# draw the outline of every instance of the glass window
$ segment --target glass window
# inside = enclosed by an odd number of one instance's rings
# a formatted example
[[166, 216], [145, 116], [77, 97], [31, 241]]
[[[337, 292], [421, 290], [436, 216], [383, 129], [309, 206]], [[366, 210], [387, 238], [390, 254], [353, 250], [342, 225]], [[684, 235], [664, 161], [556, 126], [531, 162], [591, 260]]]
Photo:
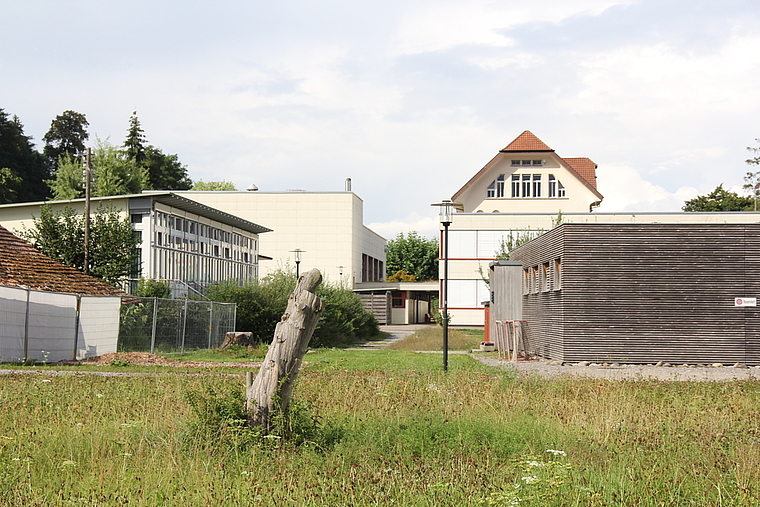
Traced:
[[512, 182], [511, 191], [512, 197], [520, 197], [520, 176], [516, 174], [512, 174]]
[[531, 195], [531, 175], [529, 174], [525, 174], [523, 175], [522, 176], [522, 197], [530, 197]]
[[534, 174], [532, 180], [533, 178], [533, 182], [532, 195], [534, 197], [541, 197], [541, 175], [539, 174]]

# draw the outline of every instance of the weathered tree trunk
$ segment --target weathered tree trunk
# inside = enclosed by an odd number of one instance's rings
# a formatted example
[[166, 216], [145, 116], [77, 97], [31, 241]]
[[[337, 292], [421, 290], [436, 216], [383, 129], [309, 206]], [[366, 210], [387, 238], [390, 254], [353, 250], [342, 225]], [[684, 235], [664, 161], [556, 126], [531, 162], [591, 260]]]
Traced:
[[246, 409], [249, 415], [249, 425], [262, 426], [268, 431], [271, 427], [272, 417], [277, 412], [286, 413], [291, 398], [295, 380], [313, 332], [320, 318], [323, 307], [322, 300], [313, 293], [322, 281], [322, 277], [318, 269], [313, 269], [298, 279], [295, 291], [289, 296], [287, 310], [276, 327], [273, 340], [256, 378], [252, 381], [252, 372], [248, 372], [246, 378]]
[[225, 336], [224, 340], [222, 344], [219, 348], [219, 350], [225, 350], [229, 349], [233, 345], [238, 345], [246, 347], [251, 347], [254, 345], [252, 332], [236, 332], [227, 332]]

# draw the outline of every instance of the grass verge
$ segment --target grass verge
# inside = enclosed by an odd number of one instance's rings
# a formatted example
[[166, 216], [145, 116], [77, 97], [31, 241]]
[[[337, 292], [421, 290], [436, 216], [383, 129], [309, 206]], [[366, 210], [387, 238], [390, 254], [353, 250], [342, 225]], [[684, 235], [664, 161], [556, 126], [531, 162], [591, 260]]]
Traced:
[[448, 374], [440, 371], [440, 355], [407, 352], [322, 350], [309, 354], [295, 389], [297, 419], [289, 421], [291, 432], [268, 436], [252, 435], [239, 422], [243, 375], [161, 373], [150, 376], [105, 377], [89, 375], [10, 374], [0, 382], [0, 504], [9, 506], [132, 505], [316, 505], [359, 506], [371, 505], [448, 506], [491, 505], [552, 506], [681, 506], [760, 505], [760, 420], [760, 383], [753, 381], [717, 383], [700, 382], [616, 381], [576, 378], [545, 379], [515, 376], [510, 370], [486, 368], [466, 355], [452, 355]]

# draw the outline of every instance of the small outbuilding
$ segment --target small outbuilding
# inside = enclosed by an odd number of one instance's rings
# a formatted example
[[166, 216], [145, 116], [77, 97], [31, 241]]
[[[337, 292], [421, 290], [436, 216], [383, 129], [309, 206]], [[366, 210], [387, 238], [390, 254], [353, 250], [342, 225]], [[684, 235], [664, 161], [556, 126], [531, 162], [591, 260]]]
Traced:
[[756, 305], [760, 292], [760, 224], [730, 224], [708, 223], [678, 224], [636, 224], [568, 223], [559, 226], [512, 251], [509, 258], [522, 262], [523, 320], [528, 322], [532, 352], [546, 358], [564, 361], [651, 363], [663, 361], [675, 364], [745, 363], [749, 365], [760, 365], [760, 308]]

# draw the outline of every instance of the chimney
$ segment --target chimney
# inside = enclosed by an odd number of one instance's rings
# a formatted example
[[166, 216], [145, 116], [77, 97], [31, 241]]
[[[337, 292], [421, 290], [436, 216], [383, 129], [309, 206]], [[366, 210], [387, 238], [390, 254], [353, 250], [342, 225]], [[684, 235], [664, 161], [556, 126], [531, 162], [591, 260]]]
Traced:
[[351, 178], [346, 178], [345, 183], [345, 190], [346, 192], [350, 192], [352, 191], [351, 186]]

